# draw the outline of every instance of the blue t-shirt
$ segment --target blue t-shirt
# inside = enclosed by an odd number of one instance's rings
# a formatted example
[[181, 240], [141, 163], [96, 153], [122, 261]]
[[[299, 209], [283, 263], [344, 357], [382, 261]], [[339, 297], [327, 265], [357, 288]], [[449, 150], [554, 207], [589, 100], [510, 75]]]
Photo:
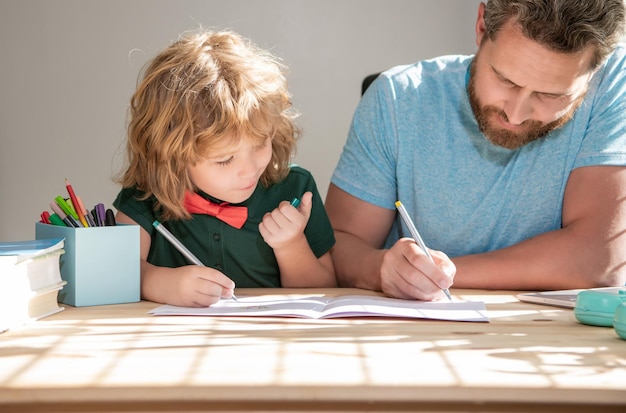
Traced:
[[[403, 202], [428, 247], [446, 252], [451, 257], [500, 249], [545, 232], [560, 229], [564, 191], [571, 171], [580, 167], [595, 165], [626, 165], [626, 49], [621, 45], [592, 78], [586, 98], [569, 123], [545, 137], [515, 150], [506, 149], [493, 144], [480, 132], [467, 97], [466, 77], [472, 56], [448, 56], [393, 68], [383, 74], [370, 86], [357, 107], [346, 143], [331, 182], [351, 195], [383, 208], [394, 209], [397, 199]], [[410, 236], [397, 218], [384, 246], [389, 247], [401, 236]]]

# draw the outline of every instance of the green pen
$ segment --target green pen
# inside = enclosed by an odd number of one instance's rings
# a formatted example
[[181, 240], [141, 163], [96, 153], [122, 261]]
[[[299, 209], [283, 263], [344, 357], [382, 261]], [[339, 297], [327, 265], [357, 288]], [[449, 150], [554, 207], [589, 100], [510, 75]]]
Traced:
[[291, 205], [296, 208], [298, 208], [298, 207], [300, 203], [300, 199], [296, 197], [291, 201]]
[[62, 196], [57, 196], [56, 198], [55, 196], [55, 201], [63, 211], [63, 212], [69, 216], [72, 216], [75, 220], [79, 220], [78, 216], [75, 210], [68, 205], [68, 204]]
[[66, 223], [55, 213], [54, 213], [50, 215], [49, 219], [52, 225], [61, 226], [67, 227]]

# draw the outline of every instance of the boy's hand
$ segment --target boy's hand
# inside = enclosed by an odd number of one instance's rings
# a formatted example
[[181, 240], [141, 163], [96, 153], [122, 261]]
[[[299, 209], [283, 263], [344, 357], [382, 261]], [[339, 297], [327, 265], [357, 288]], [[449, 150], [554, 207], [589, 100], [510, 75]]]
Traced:
[[312, 205], [312, 192], [306, 192], [302, 197], [300, 205], [296, 208], [291, 205], [289, 201], [282, 201], [277, 208], [270, 212], [265, 214], [262, 221], [259, 226], [259, 230], [264, 240], [274, 249], [279, 249], [292, 243], [298, 238], [303, 236], [306, 225], [310, 216]]
[[215, 269], [193, 265], [189, 265], [181, 267], [170, 269], [173, 273], [169, 277], [169, 285], [165, 285], [160, 288], [170, 290], [170, 295], [167, 301], [168, 304], [187, 307], [206, 307], [216, 303], [223, 298], [231, 298], [234, 288], [234, 283], [222, 273]]

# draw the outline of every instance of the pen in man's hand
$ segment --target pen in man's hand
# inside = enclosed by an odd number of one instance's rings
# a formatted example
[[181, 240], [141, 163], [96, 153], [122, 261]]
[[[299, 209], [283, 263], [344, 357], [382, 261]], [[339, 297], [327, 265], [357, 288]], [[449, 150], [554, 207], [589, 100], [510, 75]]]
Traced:
[[[413, 239], [414, 239], [430, 260], [434, 263], [434, 261], [426, 246], [412, 220], [408, 214], [405, 208], [401, 202], [397, 201], [395, 205], [399, 212], [402, 219], [409, 230]], [[442, 289], [447, 298], [452, 302], [452, 298], [448, 290], [449, 289]]]
[[[199, 266], [206, 267], [194, 254], [190, 251], [164, 226], [157, 220], [153, 221], [153, 225], [157, 231], [161, 233], [172, 245], [192, 263]], [[238, 302], [237, 297], [233, 294], [231, 298]]]

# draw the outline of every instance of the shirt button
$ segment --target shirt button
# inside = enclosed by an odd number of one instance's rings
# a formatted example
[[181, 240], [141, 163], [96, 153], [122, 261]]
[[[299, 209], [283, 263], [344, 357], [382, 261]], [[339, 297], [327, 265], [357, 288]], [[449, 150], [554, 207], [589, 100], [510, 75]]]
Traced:
[[213, 236], [214, 241], [220, 241], [221, 237], [219, 233], [214, 233]]

